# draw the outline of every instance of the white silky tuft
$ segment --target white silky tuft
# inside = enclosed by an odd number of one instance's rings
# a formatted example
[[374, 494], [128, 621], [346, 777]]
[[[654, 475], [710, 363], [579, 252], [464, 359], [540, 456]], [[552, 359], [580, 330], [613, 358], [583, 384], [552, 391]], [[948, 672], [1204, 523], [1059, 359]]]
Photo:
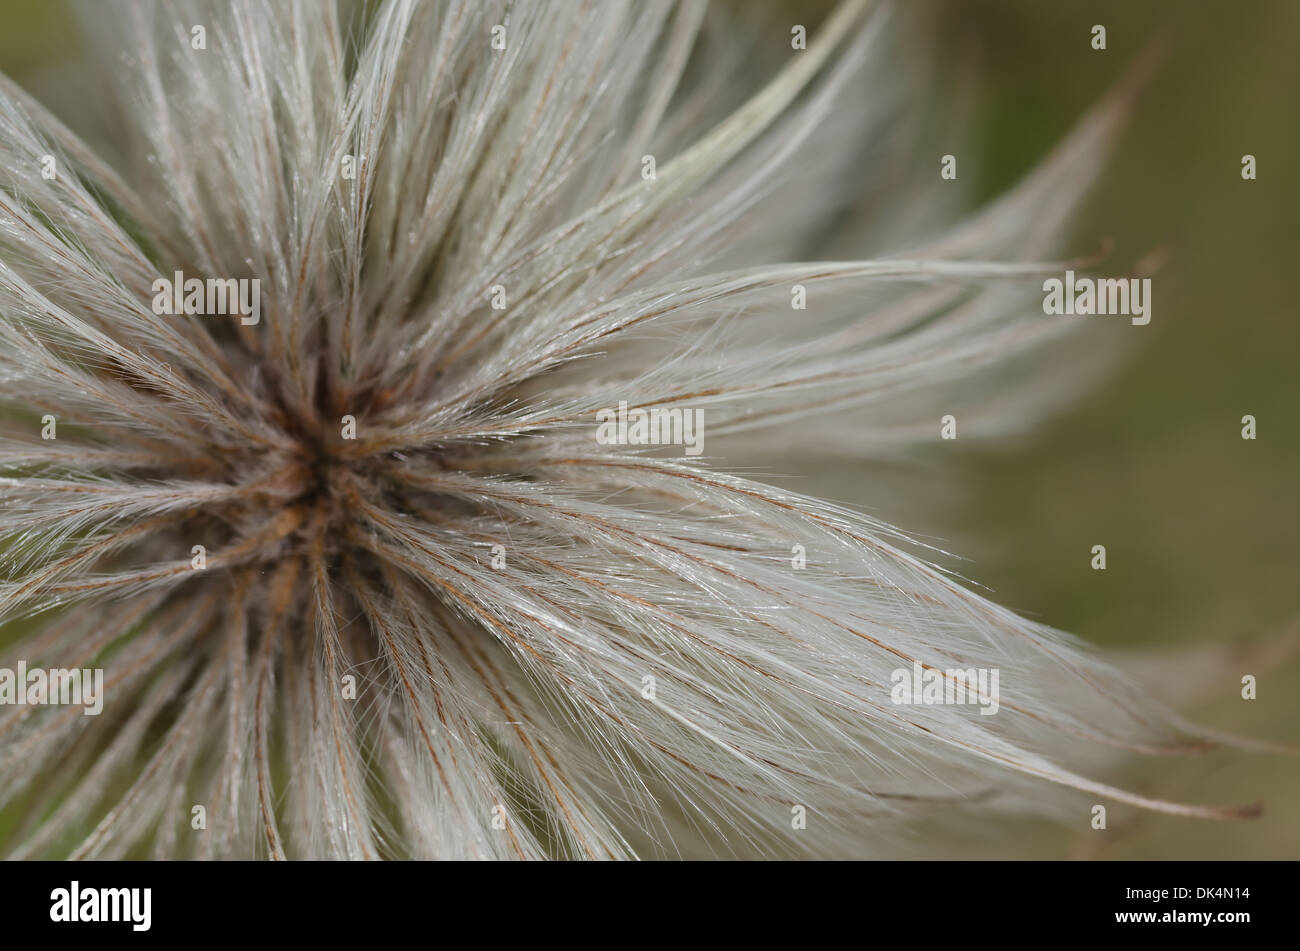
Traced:
[[[1128, 92], [1106, 99], [1021, 187], [945, 230], [891, 230], [838, 212], [861, 195], [884, 206], [903, 69], [890, 10], [846, 1], [766, 83], [746, 85], [741, 28], [721, 9], [694, 2], [387, 2], [365, 9], [314, 1], [175, 3], [92, 8], [127, 118], [114, 168], [12, 82], [0, 86], [0, 485], [4, 509], [0, 620], [20, 620], [0, 663], [105, 669], [105, 713], [57, 707], [0, 706], [0, 804], [12, 818], [11, 857], [588, 858], [895, 854], [903, 822], [924, 815], [1075, 808], [1098, 797], [1189, 816], [1225, 818], [1243, 810], [1161, 802], [1076, 773], [1080, 746], [1168, 752], [1210, 745], [1073, 639], [968, 592], [898, 531], [856, 512], [728, 473], [803, 457], [880, 458], [934, 438], [944, 403], [1061, 336], [1069, 323], [1043, 319], [1034, 296], [1071, 214], [1123, 119]], [[597, 413], [620, 404], [703, 411], [709, 441], [699, 458], [596, 442]], [[154, 280], [184, 274], [261, 282], [262, 321], [153, 313]], [[913, 666], [998, 669], [1001, 708], [891, 703], [891, 672]], [[991, 401], [986, 434], [1024, 424], [1056, 385], [1030, 375], [1016, 400]], [[794, 284], [807, 289], [808, 309], [791, 312]], [[40, 438], [44, 415], [57, 418], [57, 439]], [[206, 806], [206, 828], [191, 828], [193, 805]]]

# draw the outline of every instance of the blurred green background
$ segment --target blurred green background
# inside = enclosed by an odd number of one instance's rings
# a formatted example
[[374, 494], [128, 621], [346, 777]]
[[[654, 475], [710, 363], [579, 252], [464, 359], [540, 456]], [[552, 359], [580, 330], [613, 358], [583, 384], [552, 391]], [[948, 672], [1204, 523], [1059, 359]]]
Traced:
[[[1021, 445], [962, 453], [954, 481], [965, 488], [955, 518], [966, 576], [990, 586], [997, 601], [1110, 648], [1154, 648], [1159, 662], [1144, 669], [1149, 683], [1170, 691], [1197, 720], [1221, 728], [1300, 744], [1300, 629], [1294, 624], [1300, 605], [1300, 317], [1295, 286], [1300, 239], [1286, 214], [1300, 208], [1300, 4], [1278, 0], [1255, 3], [1122, 1], [1042, 3], [1036, 0], [934, 0], [926, 10], [949, 60], [971, 57], [979, 79], [977, 137], [990, 193], [1008, 185], [1072, 123], [1154, 39], [1163, 38], [1170, 49], [1076, 229], [1072, 249], [1085, 251], [1110, 236], [1118, 261], [1132, 261], [1167, 242], [1173, 253], [1154, 281], [1152, 324], [1132, 334], [1133, 356], [1067, 412], [1050, 420]], [[1266, 816], [1251, 823], [1204, 823], [1113, 811], [1110, 834], [1082, 833], [1071, 853], [1130, 858], [1300, 858], [1300, 761], [1296, 757], [1217, 754], [1135, 763], [1125, 781], [1157, 794], [1198, 802], [1266, 800]], [[1258, 700], [1240, 700], [1240, 677], [1249, 672], [1260, 678]], [[1107, 545], [1108, 570], [1090, 570], [1093, 544]], [[1241, 157], [1257, 156], [1258, 180], [1241, 180]], [[1107, 50], [1090, 48], [1092, 25], [1107, 26]], [[1054, 854], [1058, 842], [1047, 834], [1030, 846], [1035, 854]], [[1258, 439], [1241, 439], [1241, 416], [1257, 418]]]
[[[1088, 251], [1113, 238], [1116, 261], [1131, 262], [1164, 243], [1173, 249], [1155, 284], [1153, 324], [1132, 335], [1132, 356], [1072, 407], [1013, 444], [955, 445], [944, 457], [942, 480], [916, 479], [904, 527], [930, 533], [969, 560], [959, 567], [1002, 604], [1124, 654], [1147, 652], [1147, 680], [1208, 726], [1300, 744], [1300, 585], [1300, 360], [1296, 288], [1300, 243], [1285, 216], [1299, 208], [1300, 3], [1148, 0], [922, 0], [910, 13], [929, 27], [937, 46], [938, 92], [973, 101], [972, 142], [979, 174], [975, 197], [987, 197], [1011, 184], [1052, 146], [1156, 36], [1168, 41], [1169, 55], [1142, 99], [1108, 171], [1079, 218], [1072, 250]], [[935, 854], [1123, 858], [1300, 858], [1300, 757], [1215, 753], [1123, 763], [1109, 778], [1151, 794], [1197, 802], [1266, 802], [1267, 814], [1254, 822], [1210, 824], [1113, 808], [1106, 833], [1049, 826], [995, 828], [980, 842], [952, 839]], [[50, 82], [75, 47], [66, 8], [54, 0], [5, 0], [0, 31], [0, 69], [37, 89]], [[1242, 673], [1259, 677], [1258, 700], [1239, 699]], [[1107, 545], [1108, 570], [1088, 567], [1093, 544]], [[1241, 180], [1241, 156], [1257, 156], [1258, 180]], [[1258, 439], [1241, 440], [1241, 416], [1258, 419]], [[1106, 51], [1089, 46], [1094, 23], [1107, 27]], [[807, 23], [827, 3], [793, 5]], [[860, 499], [886, 518], [895, 514], [877, 499]]]

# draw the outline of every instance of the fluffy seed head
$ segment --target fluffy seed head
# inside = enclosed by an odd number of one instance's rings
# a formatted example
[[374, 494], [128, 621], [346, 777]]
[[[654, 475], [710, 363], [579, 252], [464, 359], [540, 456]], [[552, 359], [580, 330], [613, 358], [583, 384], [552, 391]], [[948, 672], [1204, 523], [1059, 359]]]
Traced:
[[[1106, 100], [1019, 188], [955, 224], [930, 175], [900, 174], [912, 61], [888, 10], [849, 0], [770, 70], [727, 11], [693, 2], [387, 2], [367, 8], [302, 2], [126, 4], [91, 11], [124, 121], [105, 159], [11, 82], [0, 87], [0, 368], [4, 618], [16, 621], [4, 664], [105, 671], [103, 713], [56, 705], [0, 706], [0, 799], [12, 815], [11, 856], [568, 857], [891, 854], [890, 832], [912, 816], [1079, 805], [1067, 789], [1195, 816], [1227, 812], [1155, 801], [1083, 778], [1069, 764], [1080, 746], [1171, 751], [1205, 744], [1072, 640], [969, 593], [896, 530], [856, 512], [734, 473], [754, 468], [809, 471], [897, 453], [936, 439], [941, 415], [960, 405], [963, 435], [991, 434], [1021, 423], [1065, 388], [1020, 370], [1069, 326], [1043, 317], [1033, 296], [1062, 229], [1122, 117], [1127, 93]], [[898, 702], [899, 672], [990, 671], [967, 705]], [[634, 435], [639, 418], [658, 420], [661, 445]]]

